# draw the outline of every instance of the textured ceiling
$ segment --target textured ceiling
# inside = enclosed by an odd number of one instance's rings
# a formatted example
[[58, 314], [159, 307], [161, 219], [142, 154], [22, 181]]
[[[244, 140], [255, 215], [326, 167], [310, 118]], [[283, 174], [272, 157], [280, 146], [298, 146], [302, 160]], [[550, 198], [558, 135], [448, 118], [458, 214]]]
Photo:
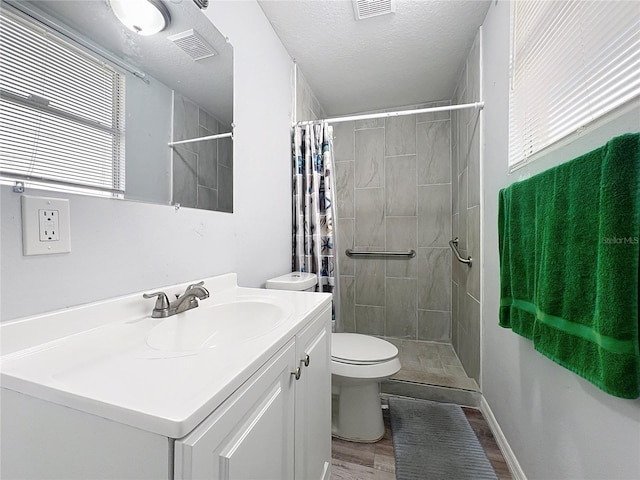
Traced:
[[[175, 0], [164, 2], [170, 13], [171, 23], [164, 31], [152, 36], [140, 36], [130, 31], [119, 22], [104, 0], [23, 0], [22, 3], [34, 5], [117, 56], [168, 86], [179, 91], [212, 113], [227, 125], [232, 124], [233, 60], [233, 48], [205, 15], [189, 0]], [[166, 37], [182, 32], [192, 28], [203, 36], [219, 54], [196, 62]]]
[[396, 13], [355, 21], [352, 1], [346, 0], [259, 0], [259, 4], [289, 53], [294, 58], [327, 114], [331, 116], [450, 99], [478, 28], [482, 24], [491, 0], [397, 0]]

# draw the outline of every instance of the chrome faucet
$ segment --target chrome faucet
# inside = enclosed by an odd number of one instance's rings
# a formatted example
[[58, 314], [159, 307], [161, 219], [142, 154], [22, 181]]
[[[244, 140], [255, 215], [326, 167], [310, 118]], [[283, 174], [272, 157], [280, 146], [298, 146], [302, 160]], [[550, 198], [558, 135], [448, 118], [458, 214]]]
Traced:
[[198, 307], [198, 300], [202, 300], [209, 297], [209, 292], [204, 286], [204, 280], [196, 284], [189, 285], [182, 295], [176, 295], [177, 299], [170, 303], [167, 296], [164, 292], [159, 292], [143, 294], [143, 298], [149, 298], [158, 297], [152, 313], [152, 318], [164, 318]]
[[209, 297], [209, 292], [204, 286], [204, 281], [194, 284], [188, 286], [183, 294], [177, 297], [175, 301], [170, 304], [169, 315], [177, 314], [196, 307], [199, 305], [198, 300], [202, 300]]

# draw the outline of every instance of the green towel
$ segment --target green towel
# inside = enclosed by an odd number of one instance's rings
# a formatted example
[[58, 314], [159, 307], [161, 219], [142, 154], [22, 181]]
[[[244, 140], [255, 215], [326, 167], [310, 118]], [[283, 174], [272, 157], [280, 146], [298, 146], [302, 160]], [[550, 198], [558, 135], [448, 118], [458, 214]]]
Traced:
[[559, 364], [583, 377], [610, 394], [624, 398], [637, 398], [640, 394], [639, 312], [638, 308], [640, 229], [640, 133], [617, 136], [601, 148], [499, 191], [499, 243], [501, 288], [500, 325], [533, 341], [535, 349]]

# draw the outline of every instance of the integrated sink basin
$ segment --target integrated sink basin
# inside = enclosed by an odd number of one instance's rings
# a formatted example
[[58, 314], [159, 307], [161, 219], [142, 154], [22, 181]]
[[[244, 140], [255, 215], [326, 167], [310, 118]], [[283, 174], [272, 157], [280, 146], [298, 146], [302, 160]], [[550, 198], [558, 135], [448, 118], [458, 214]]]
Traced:
[[292, 312], [290, 307], [274, 298], [262, 297], [239, 297], [221, 303], [207, 304], [207, 300], [201, 302], [199, 307], [164, 319], [148, 333], [146, 344], [156, 350], [175, 353], [196, 353], [203, 349], [228, 346], [267, 334], [290, 316]]
[[[152, 318], [155, 300], [142, 298], [142, 292], [0, 324], [0, 378], [2, 393], [15, 392], [17, 410], [27, 423], [34, 420], [24, 413], [23, 400], [30, 397], [65, 407], [64, 412], [76, 410], [159, 435], [176, 439], [184, 437], [239, 388], [268, 360], [290, 343], [294, 335], [310, 321], [330, 309], [331, 295], [324, 293], [306, 293], [238, 287], [235, 273], [204, 279], [204, 286], [212, 295], [200, 301], [198, 307], [164, 318]], [[158, 288], [170, 298], [184, 293], [192, 282]], [[56, 426], [68, 425], [56, 419]], [[166, 451], [166, 441], [161, 444], [162, 451]], [[20, 435], [27, 443], [32, 439]], [[3, 410], [7, 404], [3, 395]]]

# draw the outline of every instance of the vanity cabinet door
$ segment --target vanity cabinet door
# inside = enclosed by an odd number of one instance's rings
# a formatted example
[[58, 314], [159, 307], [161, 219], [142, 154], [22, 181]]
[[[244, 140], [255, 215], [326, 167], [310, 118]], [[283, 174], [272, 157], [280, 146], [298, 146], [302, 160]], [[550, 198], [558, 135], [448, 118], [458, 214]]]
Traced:
[[[329, 306], [319, 317], [296, 336], [296, 352], [301, 370], [300, 379], [296, 381], [295, 428], [296, 432], [295, 449], [295, 480], [328, 480], [330, 474], [331, 456], [331, 412], [330, 329], [330, 316], [331, 310]], [[309, 360], [305, 367], [307, 355]]]
[[291, 340], [237, 391], [189, 435], [175, 442], [175, 479], [232, 479], [291, 480], [294, 474], [293, 440], [294, 434], [294, 377], [290, 374], [296, 368], [294, 340]]

